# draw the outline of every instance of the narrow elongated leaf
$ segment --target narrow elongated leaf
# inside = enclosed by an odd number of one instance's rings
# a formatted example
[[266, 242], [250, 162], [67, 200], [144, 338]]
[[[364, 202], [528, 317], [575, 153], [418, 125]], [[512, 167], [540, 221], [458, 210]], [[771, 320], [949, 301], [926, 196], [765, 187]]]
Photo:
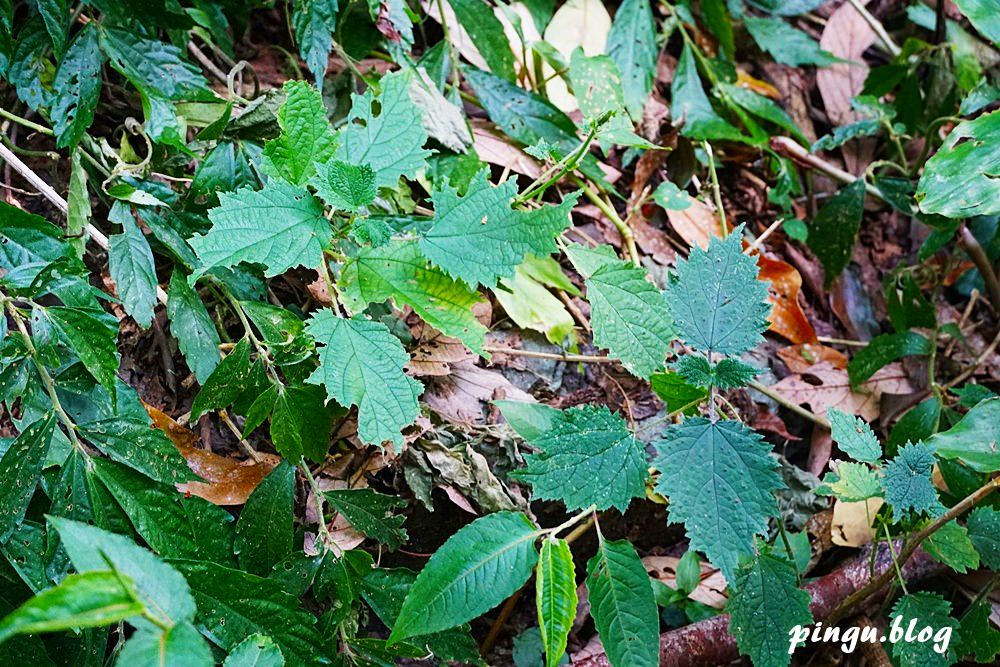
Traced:
[[279, 136], [266, 144], [264, 150], [265, 164], [269, 171], [295, 185], [303, 185], [315, 172], [315, 163], [325, 163], [333, 154], [336, 142], [334, 134], [326, 115], [326, 111], [320, 91], [307, 82], [290, 80], [285, 83], [283, 87], [286, 97], [277, 117], [281, 132]]
[[127, 313], [133, 317], [139, 325], [145, 328], [151, 323], [156, 302], [156, 290], [157, 282], [152, 251], [147, 240], [132, 215], [130, 210], [126, 209], [123, 214], [114, 219], [123, 225], [123, 233], [110, 236], [109, 259], [110, 273]]
[[50, 414], [24, 428], [0, 459], [0, 479], [5, 481], [0, 487], [0, 544], [7, 541], [22, 521], [42, 471], [55, 429], [55, 414]]
[[521, 513], [499, 512], [478, 519], [454, 534], [438, 550], [420, 573], [405, 601], [390, 635], [390, 643], [414, 636], [432, 633], [462, 624], [493, 608], [517, 590], [529, 577], [538, 557], [534, 544], [539, 532], [528, 518]]
[[208, 313], [197, 291], [192, 288], [183, 274], [179, 269], [175, 269], [170, 281], [167, 311], [173, 336], [177, 339], [178, 345], [189, 367], [195, 375], [199, 382], [205, 382], [219, 363], [221, 356], [219, 350], [220, 338], [214, 322]]
[[672, 121], [678, 125], [682, 123], [681, 133], [693, 139], [723, 139], [738, 140], [742, 139], [741, 133], [714, 110], [705, 92], [697, 70], [693, 53], [689, 45], [685, 43], [671, 86], [671, 111]]
[[827, 417], [830, 421], [832, 436], [842, 451], [858, 461], [873, 463], [877, 462], [882, 454], [882, 449], [874, 433], [869, 425], [859, 417], [847, 414], [835, 408], [827, 410]]
[[659, 624], [658, 611], [649, 577], [633, 546], [625, 540], [609, 542], [601, 538], [597, 552], [588, 563], [587, 585], [592, 614], [600, 639], [613, 667], [656, 667], [659, 663]]
[[890, 363], [905, 356], [926, 355], [931, 352], [931, 343], [926, 337], [914, 331], [906, 331], [893, 334], [884, 334], [876, 337], [857, 352], [848, 364], [848, 373], [852, 385], [857, 386], [867, 381], [879, 370]]
[[102, 49], [110, 60], [113, 67], [131, 81], [133, 85], [153, 96], [168, 100], [212, 101], [216, 99], [200, 69], [183, 58], [181, 50], [173, 44], [143, 37], [138, 32], [124, 28], [105, 28], [100, 31]]
[[273, 406], [271, 419], [270, 434], [275, 447], [282, 455], [293, 461], [298, 461], [304, 455], [315, 461], [323, 461], [329, 448], [332, 419], [331, 409], [336, 405], [325, 405], [323, 388], [309, 385], [295, 385], [285, 388], [279, 392]]
[[81, 309], [51, 306], [45, 309], [45, 316], [53, 326], [65, 339], [69, 346], [96, 380], [108, 390], [114, 402], [117, 394], [116, 374], [120, 359], [116, 346], [117, 328], [109, 323], [103, 310], [99, 313]]
[[242, 510], [236, 529], [235, 549], [238, 556], [241, 568], [251, 573], [266, 576], [274, 565], [293, 553], [294, 525], [295, 467], [286, 459], [273, 469], [253, 491]]
[[702, 418], [693, 418], [668, 428], [657, 446], [659, 454], [652, 465], [661, 473], [657, 490], [670, 498], [670, 521], [684, 523], [692, 548], [704, 552], [713, 564], [720, 568], [728, 581], [733, 581], [739, 557], [753, 555], [754, 536], [766, 534], [768, 518], [778, 515], [774, 492], [784, 485], [776, 470], [777, 464], [770, 456], [770, 446], [763, 443], [760, 436], [739, 422], [727, 421], [710, 422]]
[[794, 67], [804, 65], [828, 66], [840, 62], [840, 59], [828, 52], [821, 49], [818, 43], [805, 33], [793, 27], [781, 19], [745, 16], [744, 23], [748, 32], [761, 49], [771, 54], [778, 63]]
[[958, 459], [978, 472], [991, 473], [1000, 470], [1000, 451], [992, 444], [1000, 441], [1000, 398], [989, 398], [976, 404], [958, 423], [948, 430], [933, 435], [925, 440], [940, 457], [947, 459]]
[[809, 225], [808, 243], [824, 268], [825, 281], [828, 286], [849, 264], [864, 208], [865, 190], [863, 179], [859, 179], [845, 187], [826, 202]]
[[51, 114], [58, 147], [62, 148], [74, 146], [78, 143], [92, 123], [101, 88], [101, 71], [102, 59], [96, 26], [88, 24], [81, 29], [60, 61], [52, 86], [54, 93]]
[[994, 111], [957, 125], [948, 136], [943, 146], [927, 161], [915, 194], [920, 210], [927, 214], [937, 214], [952, 218], [962, 218], [1000, 213], [1000, 182], [995, 176], [1000, 168], [1000, 111]]
[[1000, 45], [1000, 17], [997, 13], [998, 6], [991, 0], [955, 0], [958, 7], [980, 33], [992, 41], [995, 45]]
[[574, 563], [568, 543], [562, 539], [549, 538], [543, 541], [538, 564], [536, 568], [536, 605], [539, 627], [546, 657], [545, 667], [556, 667], [564, 656], [568, 635], [571, 629], [576, 615], [577, 599]]
[[396, 549], [407, 540], [407, 533], [402, 527], [405, 517], [391, 514], [395, 510], [406, 506], [406, 501], [397, 497], [378, 493], [371, 489], [340, 489], [325, 492], [325, 497], [334, 508], [347, 519], [356, 530], [385, 544], [391, 549]]
[[641, 119], [644, 106], [651, 90], [656, 68], [657, 52], [654, 20], [649, 0], [626, 0], [617, 9], [607, 41], [606, 50], [620, 72], [626, 107], [633, 120], [637, 122]]
[[313, 76], [317, 85], [321, 85], [326, 71], [333, 42], [332, 34], [336, 29], [336, 20], [339, 7], [338, 0], [296, 0], [293, 5], [291, 18], [296, 42], [302, 57]]
[[495, 15], [491, 6], [481, 0], [447, 0], [454, 11], [457, 19], [493, 73], [511, 82], [515, 81], [514, 57], [503, 26]]
[[159, 482], [170, 485], [177, 483], [199, 479], [191, 470], [173, 443], [162, 431], [150, 427], [148, 423], [116, 418], [89, 422], [80, 426], [82, 435], [112, 459], [128, 466]]
[[252, 367], [250, 359], [250, 345], [247, 338], [242, 338], [233, 349], [216, 367], [204, 383], [191, 408], [191, 421], [196, 420], [209, 409], [222, 408], [229, 406], [241, 395], [252, 375]]
[[409, 358], [398, 339], [393, 336], [384, 324], [357, 318], [347, 319], [338, 317], [327, 309], [316, 314], [306, 325], [308, 333], [323, 347], [319, 350], [320, 366], [308, 379], [309, 383], [325, 385], [328, 396], [345, 406], [358, 405], [358, 431], [362, 441], [373, 444], [381, 444], [388, 440], [400, 446], [403, 440], [400, 430], [414, 421], [419, 411], [417, 400], [423, 385], [404, 374], [403, 369]]

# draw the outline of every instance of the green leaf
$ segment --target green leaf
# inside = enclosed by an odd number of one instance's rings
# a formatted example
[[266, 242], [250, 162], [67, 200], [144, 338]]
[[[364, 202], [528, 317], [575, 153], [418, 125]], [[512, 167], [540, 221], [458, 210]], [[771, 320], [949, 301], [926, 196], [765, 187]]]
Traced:
[[644, 450], [629, 430], [624, 420], [604, 407], [583, 406], [562, 411], [553, 416], [550, 429], [529, 440], [540, 452], [524, 456], [527, 467], [511, 475], [532, 485], [532, 499], [561, 500], [571, 512], [594, 505], [600, 512], [614, 506], [624, 513], [632, 498], [644, 496], [647, 463]]
[[540, 533], [529, 519], [522, 513], [498, 512], [478, 519], [453, 534], [434, 554], [420, 573], [404, 602], [389, 639], [390, 644], [414, 636], [432, 633], [462, 624], [493, 608], [520, 588], [530, 576], [539, 556], [533, 544]]
[[422, 148], [428, 137], [421, 121], [421, 112], [411, 99], [408, 90], [413, 76], [413, 72], [401, 71], [384, 76], [380, 81], [381, 91], [376, 97], [371, 87], [362, 95], [354, 95], [347, 123], [340, 135], [341, 143], [335, 153], [335, 159], [355, 165], [368, 165], [375, 172], [377, 187], [395, 188], [401, 176], [412, 177], [423, 168], [430, 151]]
[[966, 527], [962, 526], [955, 521], [950, 521], [928, 536], [921, 545], [933, 558], [959, 573], [963, 573], [979, 568], [979, 556], [969, 537]]
[[480, 0], [448, 0], [458, 21], [492, 72], [497, 75], [511, 82], [515, 81], [515, 61], [504, 28], [490, 6]]
[[48, 523], [56, 529], [76, 569], [80, 572], [113, 570], [128, 577], [134, 582], [138, 599], [146, 609], [167, 623], [179, 623], [193, 619], [195, 612], [195, 603], [184, 577], [148, 550], [136, 545], [128, 538], [82, 523], [62, 518], [48, 517]]
[[682, 123], [681, 134], [696, 140], [705, 139], [720, 139], [739, 140], [743, 138], [739, 131], [715, 112], [704, 90], [690, 45], [685, 43], [678, 65], [671, 84], [671, 114], [672, 122], [677, 125]]
[[[899, 617], [899, 626], [906, 629], [912, 621], [917, 628], [931, 627], [937, 633], [946, 628], [957, 629], [959, 625], [958, 621], [950, 616], [951, 604], [938, 594], [927, 592], [918, 592], [901, 597], [894, 606], [890, 616], [894, 620]], [[957, 660], [955, 644], [951, 643], [941, 652], [935, 651], [935, 642], [905, 641], [892, 642], [892, 652], [901, 667], [947, 667], [954, 664]]]
[[980, 402], [974, 407], [956, 424], [950, 429], [931, 436], [926, 441], [942, 459], [958, 459], [978, 472], [989, 473], [1000, 470], [1000, 453], [993, 443], [1000, 442], [1000, 398], [989, 398]]
[[102, 59], [96, 26], [88, 24], [81, 29], [60, 61], [52, 86], [54, 93], [51, 111], [54, 132], [57, 138], [57, 148], [75, 147], [93, 121], [101, 89], [101, 71]]
[[990, 616], [992, 607], [989, 600], [984, 599], [971, 607], [962, 617], [959, 631], [961, 652], [965, 655], [973, 655], [977, 663], [992, 663], [1000, 652], [1000, 632], [992, 624]]
[[138, 600], [128, 577], [116, 573], [96, 571], [69, 575], [56, 586], [48, 589], [33, 597], [0, 621], [0, 644], [15, 634], [36, 634], [68, 630], [76, 628], [95, 627], [110, 625], [142, 613], [143, 607]]
[[326, 499], [357, 531], [386, 545], [393, 550], [402, 545], [407, 539], [407, 533], [402, 527], [406, 517], [393, 514], [393, 510], [406, 507], [406, 500], [397, 497], [378, 493], [371, 489], [338, 489], [324, 492]]
[[280, 649], [270, 637], [258, 633], [250, 636], [234, 648], [224, 662], [222, 667], [284, 667], [285, 661]]
[[141, 327], [146, 328], [151, 324], [156, 303], [156, 290], [157, 284], [153, 254], [146, 238], [133, 217], [131, 209], [127, 208], [122, 215], [114, 219], [123, 225], [123, 233], [109, 236], [109, 265], [110, 273], [127, 313], [132, 316]]
[[102, 27], [100, 34], [102, 48], [114, 68], [148, 96], [157, 97], [167, 100], [213, 101], [217, 99], [199, 68], [183, 59], [181, 50], [171, 43], [142, 37], [139, 33], [131, 29]]
[[697, 405], [708, 397], [708, 390], [690, 384], [673, 371], [668, 371], [664, 373], [654, 373], [650, 379], [650, 386], [652, 390], [659, 398], [665, 402], [667, 412], [673, 412], [680, 411], [687, 415], [697, 414]]
[[291, 21], [299, 51], [318, 85], [322, 85], [333, 44], [332, 34], [336, 29], [339, 0], [295, 0], [292, 10]]
[[519, 435], [526, 440], [531, 441], [543, 436], [553, 428], [553, 423], [562, 411], [544, 404], [509, 400], [497, 400], [492, 403], [498, 407], [511, 428]]
[[676, 264], [677, 279], [670, 284], [666, 292], [666, 301], [674, 320], [674, 326], [679, 336], [689, 345], [700, 351], [725, 355], [742, 353], [754, 348], [762, 339], [762, 334], [768, 327], [767, 318], [771, 308], [767, 301], [767, 286], [759, 280], [756, 260], [742, 252], [740, 227], [724, 239], [712, 238], [706, 251], [697, 247], [692, 249], [687, 259], [679, 259]]
[[905, 356], [924, 356], [931, 353], [931, 343], [926, 337], [914, 331], [906, 331], [893, 334], [885, 334], [875, 337], [864, 347], [860, 349], [848, 363], [848, 375], [853, 386], [859, 386], [868, 380], [879, 370], [888, 364]]
[[191, 287], [188, 281], [180, 270], [175, 268], [170, 281], [167, 311], [171, 326], [171, 332], [178, 342], [178, 346], [191, 370], [200, 383], [204, 383], [220, 362], [221, 355], [219, 351], [220, 338], [214, 322], [208, 313], [197, 291]]
[[71, 13], [67, 0], [36, 0], [34, 4], [42, 18], [53, 45], [55, 53], [61, 53], [65, 45], [69, 30]]
[[408, 305], [426, 322], [446, 335], [460, 340], [473, 351], [482, 354], [486, 328], [474, 315], [473, 307], [482, 301], [481, 296], [461, 282], [454, 280], [439, 269], [430, 265], [414, 241], [395, 241], [377, 248], [362, 248], [356, 257], [349, 260], [342, 269], [339, 286], [347, 308], [354, 313], [359, 313], [371, 303], [381, 302], [391, 298], [400, 306]]
[[93, 421], [80, 425], [81, 435], [114, 460], [125, 464], [158, 482], [171, 485], [176, 483], [199, 479], [191, 470], [171, 440], [159, 429], [151, 428], [147, 422], [140, 422], [117, 418]]
[[413, 422], [419, 412], [417, 399], [422, 390], [422, 384], [404, 374], [403, 369], [410, 359], [401, 344], [382, 323], [369, 321], [358, 317], [347, 319], [336, 316], [330, 310], [323, 310], [312, 317], [306, 324], [308, 333], [323, 347], [319, 350], [320, 366], [306, 381], [325, 385], [328, 396], [344, 406], [358, 405], [358, 436], [366, 443], [379, 445], [388, 440], [398, 446], [404, 443], [400, 430]]
[[747, 30], [760, 48], [773, 56], [778, 63], [794, 67], [805, 65], [828, 66], [843, 61], [832, 54], [821, 49], [818, 43], [805, 33], [793, 27], [781, 19], [745, 16], [743, 20]]
[[678, 562], [675, 570], [677, 590], [688, 597], [701, 583], [701, 567], [700, 560], [696, 551], [692, 550], [687, 550]]
[[326, 406], [324, 398], [324, 393], [321, 387], [304, 385], [294, 385], [280, 390], [274, 403], [271, 419], [270, 433], [275, 449], [285, 457], [293, 461], [298, 461], [304, 455], [314, 461], [323, 461], [329, 448], [333, 416], [330, 409], [337, 406]]
[[241, 395], [252, 375], [252, 367], [250, 359], [250, 345], [247, 338], [242, 338], [233, 349], [216, 367], [205, 381], [194, 401], [191, 410], [190, 419], [193, 423], [208, 410], [228, 407]]
[[4, 482], [0, 487], [0, 544], [5, 543], [11, 536], [23, 520], [29, 503], [41, 474], [55, 430], [55, 414], [50, 414], [25, 427], [0, 458], [0, 477]]
[[368, 164], [357, 166], [338, 160], [330, 160], [325, 167], [320, 168], [318, 173], [311, 182], [319, 195], [327, 204], [338, 210], [356, 212], [372, 203], [377, 196], [376, 175]]
[[323, 249], [328, 246], [332, 238], [330, 223], [325, 219], [321, 203], [307, 191], [277, 179], [271, 179], [262, 190], [241, 189], [234, 193], [219, 193], [220, 205], [207, 213], [214, 226], [206, 234], [192, 237], [189, 242], [204, 264], [196, 276], [215, 266], [233, 267], [242, 262], [263, 264], [267, 278], [278, 275], [291, 268], [302, 266], [313, 267], [320, 263]]
[[117, 327], [109, 323], [106, 314], [102, 311], [98, 313], [82, 309], [51, 306], [44, 309], [46, 318], [62, 336], [93, 377], [108, 390], [115, 402], [117, 394], [116, 375], [120, 359], [116, 346]]
[[995, 0], [956, 0], [956, 3], [961, 11], [977, 30], [995, 44], [1000, 46], [1000, 18]]
[[146, 665], [194, 667], [210, 667], [215, 664], [211, 650], [196, 628], [190, 623], [185, 622], [173, 625], [163, 630], [140, 630], [129, 637], [116, 660], [123, 665]]
[[251, 493], [241, 513], [236, 529], [235, 551], [239, 558], [241, 568], [251, 573], [266, 577], [274, 565], [293, 553], [294, 520], [295, 468], [287, 459], [278, 464]]
[[839, 462], [834, 473], [828, 473], [823, 479], [823, 485], [814, 489], [817, 495], [827, 496], [832, 495], [845, 502], [858, 502], [883, 495], [879, 477], [875, 471], [865, 464], [848, 462]]
[[638, 122], [642, 117], [642, 112], [652, 88], [656, 67], [658, 50], [656, 45], [655, 24], [649, 0], [626, 0], [618, 7], [607, 39], [606, 52], [615, 63], [621, 75], [625, 104], [632, 119]]
[[809, 594], [798, 587], [798, 575], [794, 563], [763, 547], [758, 555], [740, 565], [726, 609], [730, 615], [729, 631], [735, 638], [741, 654], [750, 656], [755, 667], [785, 667], [790, 663], [789, 632], [796, 626], [807, 626], [813, 622]]
[[766, 534], [768, 518], [778, 516], [774, 491], [784, 486], [776, 470], [777, 465], [770, 455], [770, 446], [763, 442], [760, 435], [738, 422], [726, 421], [711, 422], [702, 418], [692, 418], [668, 428], [657, 446], [659, 455], [652, 464], [661, 474], [656, 490], [670, 498], [670, 521], [684, 523], [692, 548], [704, 552], [713, 564], [720, 568], [728, 581], [733, 581], [739, 557], [753, 555], [754, 536]]
[[994, 571], [1000, 571], [1000, 511], [990, 507], [978, 507], [971, 512], [967, 521], [967, 529], [969, 538], [979, 555], [983, 565]]
[[321, 599], [328, 598], [347, 605], [357, 599], [361, 592], [363, 580], [368, 576], [376, 572], [372, 556], [366, 552], [359, 549], [345, 551], [340, 557], [335, 557], [332, 553], [328, 552], [317, 575], [314, 589], [317, 597]]
[[807, 139], [789, 115], [779, 106], [775, 102], [744, 87], [727, 83], [720, 83], [717, 88], [729, 101], [761, 119], [772, 123], [785, 130], [802, 143], [808, 143]]
[[827, 417], [830, 421], [832, 437], [842, 451], [856, 460], [876, 464], [882, 455], [882, 447], [868, 423], [859, 417], [845, 413], [836, 408], [832, 408], [827, 411]]
[[552, 537], [543, 541], [538, 564], [536, 568], [536, 607], [541, 637], [546, 656], [545, 667], [558, 667], [565, 653], [568, 636], [575, 619], [578, 599], [576, 591], [575, 568], [569, 545], [565, 540]]
[[70, 176], [69, 189], [67, 196], [67, 236], [77, 237], [69, 241], [77, 257], [82, 260], [85, 252], [86, 230], [92, 216], [90, 196], [87, 185], [88, 175], [83, 163], [82, 149], [76, 148], [73, 153]]
[[233, 562], [233, 517], [223, 509], [201, 498], [180, 493], [170, 486], [155, 483], [146, 477], [112, 461], [97, 459], [92, 462], [97, 476], [126, 513], [136, 530], [146, 543], [162, 557], [208, 560], [225, 564]]
[[288, 80], [283, 87], [286, 97], [277, 115], [277, 121], [281, 129], [280, 135], [266, 144], [263, 152], [265, 169], [272, 175], [279, 176], [294, 185], [303, 186], [315, 172], [315, 163], [325, 163], [333, 155], [336, 139], [326, 115], [326, 111], [320, 91], [307, 82]]
[[495, 186], [488, 181], [489, 169], [484, 169], [475, 176], [463, 197], [445, 181], [433, 192], [435, 214], [431, 227], [420, 238], [420, 248], [429, 259], [450, 275], [471, 285], [495, 286], [499, 278], [512, 276], [517, 265], [521, 264], [529, 253], [545, 257], [556, 250], [555, 239], [570, 223], [570, 211], [576, 200], [575, 194], [565, 198], [561, 204], [528, 211], [511, 209], [512, 199], [517, 193], [516, 181], [510, 180]]
[[20, 272], [31, 271], [21, 282], [29, 285], [39, 270], [50, 263], [69, 256], [72, 249], [65, 243], [63, 230], [41, 217], [31, 214], [4, 202], [0, 202], [0, 215], [5, 223], [0, 228], [0, 267], [7, 272], [3, 277], [4, 282], [10, 284]]
[[808, 244], [824, 268], [825, 282], [828, 287], [849, 264], [862, 217], [865, 198], [865, 184], [863, 179], [858, 179], [845, 187], [827, 201], [814, 218], [809, 226]]
[[626, 540], [609, 542], [600, 538], [597, 552], [587, 564], [587, 585], [592, 615], [597, 631], [611, 664], [615, 667], [656, 667], [659, 663], [659, 624], [658, 611], [649, 577], [633, 546]]
[[911, 511], [916, 514], [925, 513], [935, 514], [943, 508], [931, 480], [931, 475], [935, 460], [933, 448], [925, 443], [914, 443], [901, 447], [898, 451], [897, 456], [888, 462], [884, 467], [882, 483], [886, 501], [898, 515], [905, 517]]
[[658, 205], [667, 210], [682, 211], [692, 207], [692, 198], [671, 181], [663, 181], [653, 193], [653, 199]]
[[725, 390], [746, 386], [760, 373], [759, 369], [732, 358], [725, 358], [713, 365], [708, 362], [707, 358], [696, 354], [681, 356], [672, 366], [683, 380], [697, 387], [707, 388], [713, 386]]
[[878, 118], [867, 118], [842, 126], [836, 127], [831, 134], [825, 135], [812, 144], [811, 152], [829, 151], [839, 147], [855, 138], [873, 136], [879, 133], [884, 127]]
[[323, 662], [324, 653], [319, 635], [315, 629], [316, 617], [301, 607], [298, 599], [286, 593], [278, 582], [208, 562], [174, 561], [175, 567], [182, 572], [190, 586], [197, 604], [197, 622], [214, 641], [228, 651], [232, 651], [248, 637], [257, 633], [269, 636], [278, 645], [289, 664], [315, 665]]
[[576, 323], [562, 302], [548, 290], [544, 284], [533, 277], [523, 264], [516, 268], [514, 277], [501, 279], [500, 283], [492, 292], [499, 304], [514, 323], [521, 328], [534, 330], [544, 334], [549, 342], [557, 345], [576, 340], [575, 331]]
[[955, 218], [1000, 214], [1000, 181], [996, 178], [1000, 165], [1000, 111], [994, 111], [970, 121], [962, 122], [953, 129], [940, 149], [926, 162], [915, 196], [921, 212]]

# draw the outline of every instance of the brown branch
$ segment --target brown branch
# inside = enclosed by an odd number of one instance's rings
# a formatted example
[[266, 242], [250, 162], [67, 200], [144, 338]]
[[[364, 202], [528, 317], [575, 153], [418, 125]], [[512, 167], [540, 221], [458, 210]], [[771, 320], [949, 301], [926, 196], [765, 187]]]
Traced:
[[995, 310], [1000, 311], [1000, 283], [984, 250], [976, 238], [964, 224], [959, 227], [958, 242], [968, 255], [982, 277], [985, 285], [989, 299]]

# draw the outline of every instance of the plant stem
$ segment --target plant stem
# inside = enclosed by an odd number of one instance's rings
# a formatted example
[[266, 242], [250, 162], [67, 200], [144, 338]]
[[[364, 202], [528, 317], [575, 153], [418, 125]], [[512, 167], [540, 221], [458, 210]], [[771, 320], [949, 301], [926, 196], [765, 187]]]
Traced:
[[901, 52], [900, 48], [889, 35], [880, 21], [871, 14], [860, 0], [847, 0], [869, 25], [890, 54], [894, 57], [898, 56]]
[[596, 506], [592, 505], [591, 506], [581, 511], [562, 524], [544, 531], [546, 533], [551, 537], [555, 537], [555, 535], [569, 527], [574, 525], [585, 519], [592, 517], [592, 513], [596, 510]]
[[773, 400], [780, 405], [800, 416], [822, 427], [829, 429], [830, 425], [829, 421], [811, 411], [806, 409], [782, 396], [768, 387], [765, 386], [757, 381], [750, 381], [749, 386]]
[[[579, 162], [587, 152], [596, 134], [596, 128], [592, 128], [581, 143], [580, 146], [541, 175], [520, 194], [515, 199], [520, 202], [526, 201], [531, 198], [540, 196], [566, 173], [575, 169]], [[548, 177], [553, 171], [557, 171], [554, 176]], [[543, 177], [546, 181], [542, 182]]]
[[326, 549], [329, 549], [333, 542], [332, 537], [326, 524], [324, 509], [324, 497], [315, 478], [305, 462], [301, 461], [298, 466], [307, 481], [314, 498], [318, 515], [319, 529], [319, 535], [323, 542]]
[[614, 225], [621, 235], [630, 257], [635, 266], [640, 266], [639, 256], [636, 247], [634, 234], [631, 229], [618, 214], [610, 203], [603, 199], [587, 184], [575, 177], [573, 178], [577, 185], [582, 188], [584, 194]]
[[54, 136], [54, 132], [50, 129], [39, 124], [14, 114], [1, 107], [0, 108], [0, 116], [18, 124], [48, 136]]
[[504, 354], [529, 358], [548, 359], [576, 363], [615, 363], [617, 360], [613, 358], [591, 355], [583, 355], [560, 353], [553, 353], [527, 350], [498, 346], [484, 346], [483, 350], [492, 353]]
[[714, 203], [718, 211], [723, 239], [728, 235], [728, 227], [724, 208], [722, 203], [720, 186], [715, 165], [713, 149], [707, 140], [702, 143], [707, 156]]

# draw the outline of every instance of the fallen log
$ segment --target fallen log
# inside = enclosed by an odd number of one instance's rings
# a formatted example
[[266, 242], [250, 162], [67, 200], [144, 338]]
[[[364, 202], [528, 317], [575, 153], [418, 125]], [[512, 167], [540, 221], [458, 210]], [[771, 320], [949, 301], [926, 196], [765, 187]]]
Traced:
[[[729, 615], [721, 615], [660, 634], [660, 667], [703, 667], [725, 665], [739, 658], [739, 653], [735, 640], [729, 632]], [[880, 543], [873, 563], [870, 551], [863, 553], [836, 570], [803, 586], [811, 597], [811, 608], [815, 621], [824, 621], [834, 612], [843, 600], [869, 583], [872, 579], [892, 567], [892, 558], [886, 544]], [[922, 549], [918, 549], [902, 567], [903, 575], [908, 582], [916, 582], [944, 571], [944, 566], [934, 561]], [[611, 667], [605, 654], [599, 653], [572, 663], [574, 667]]]

